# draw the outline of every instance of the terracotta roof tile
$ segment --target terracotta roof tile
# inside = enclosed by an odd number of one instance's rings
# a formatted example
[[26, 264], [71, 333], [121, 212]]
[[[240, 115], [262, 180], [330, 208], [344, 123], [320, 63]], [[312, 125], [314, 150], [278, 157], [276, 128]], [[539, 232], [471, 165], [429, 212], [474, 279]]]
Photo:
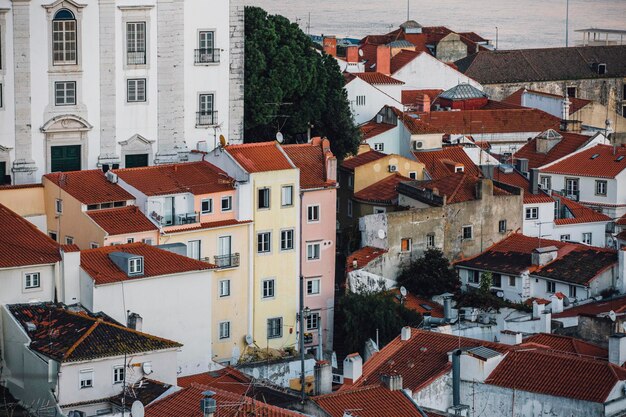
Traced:
[[576, 354], [588, 357], [592, 357], [598, 359], [608, 359], [608, 350], [600, 346], [572, 337], [554, 334], [540, 333], [531, 336], [524, 339], [524, 343], [535, 343], [546, 346], [553, 350], [568, 353]]
[[353, 196], [355, 200], [371, 203], [376, 203], [389, 205], [396, 204], [398, 197], [398, 193], [397, 188], [398, 184], [404, 181], [410, 181], [412, 180], [397, 173], [395, 173], [357, 192]]
[[[476, 187], [480, 178], [466, 173], [453, 173], [446, 177], [430, 181], [412, 182], [410, 185], [420, 189], [429, 189], [441, 197], [446, 196], [446, 204], [452, 204], [476, 200]], [[508, 195], [510, 194], [494, 185], [494, 195]]]
[[597, 145], [570, 156], [541, 170], [543, 172], [549, 173], [566, 174], [594, 177], [607, 178], [614, 178], [619, 174], [626, 169], [626, 146], [620, 146], [615, 148], [609, 145]]
[[207, 194], [232, 190], [234, 189], [234, 180], [219, 168], [205, 161], [195, 162], [124, 169], [115, 170], [121, 180], [127, 183], [148, 196], [162, 195], [189, 192], [195, 195]]
[[626, 225], [626, 214], [625, 214], [620, 218], [616, 221], [617, 226], [618, 225]]
[[0, 223], [2, 226], [2, 231], [0, 234], [0, 268], [6, 268], [30, 265], [52, 264], [60, 261], [59, 245], [45, 234], [40, 231], [31, 223], [4, 206], [0, 204]]
[[108, 181], [102, 171], [97, 169], [91, 170], [51, 173], [43, 176], [61, 188], [82, 203], [87, 205], [119, 201], [123, 201], [134, 200], [134, 197], [117, 184], [114, 184]]
[[77, 252], [81, 251], [80, 250], [79, 246], [75, 244], [63, 244], [61, 245], [60, 246], [62, 251], [66, 253]]
[[354, 171], [354, 169], [360, 166], [379, 159], [386, 157], [388, 155], [377, 151], [371, 150], [355, 156], [348, 157], [341, 163], [341, 167], [350, 171]]
[[[181, 344], [127, 328], [113, 321], [102, 315], [96, 315], [85, 310], [81, 309], [76, 312], [68, 310], [66, 305], [50, 303], [41, 303], [37, 304], [17, 304], [8, 306], [11, 313], [20, 323], [31, 340], [29, 348], [60, 362], [74, 362], [127, 354], [133, 354], [181, 347]], [[29, 330], [29, 322], [35, 326], [35, 330]]]
[[158, 230], [158, 227], [151, 222], [136, 206], [128, 206], [124, 207], [101, 210], [92, 210], [85, 213], [106, 232], [110, 235], [118, 235], [122, 234], [143, 232], [147, 231]]
[[547, 193], [541, 190], [536, 194], [532, 194], [529, 180], [516, 170], [507, 174], [496, 167], [493, 180], [520, 188], [524, 191], [523, 204], [531, 204], [552, 203], [555, 201]]
[[357, 77], [370, 84], [377, 85], [401, 85], [405, 84], [404, 82], [381, 73], [375, 72], [362, 72], [360, 73], [350, 73], [352, 76]]
[[480, 176], [481, 172], [461, 146], [445, 147], [439, 150], [434, 150], [419, 152], [414, 152], [416, 159], [420, 162], [424, 163], [426, 169], [433, 179], [441, 179], [455, 173], [453, 166], [445, 161], [451, 161], [463, 165], [465, 173], [474, 176]]
[[580, 305], [567, 309], [560, 313], [553, 314], [554, 319], [555, 318], [575, 317], [581, 315], [589, 315], [596, 316], [602, 314], [607, 314], [611, 311], [613, 311], [617, 314], [622, 314], [626, 313], [626, 296], [620, 296], [618, 297]]
[[[356, 269], [360, 269], [366, 266], [370, 262], [388, 252], [386, 251], [388, 250], [367, 246], [357, 250], [348, 256], [346, 262], [346, 272], [350, 272]], [[357, 265], [354, 269], [354, 262], [356, 259]]]
[[428, 124], [421, 120], [417, 114], [407, 112], [403, 112], [399, 110], [392, 106], [391, 108], [398, 118], [405, 126], [410, 133], [419, 135], [420, 134], [439, 133], [443, 135], [444, 130], [438, 127]]
[[425, 95], [429, 97], [432, 103], [443, 90], [441, 89], [421, 89], [417, 90], [403, 90], [401, 93], [401, 103], [406, 106], [410, 106], [415, 104], [418, 97], [420, 98]]
[[169, 231], [166, 233], [173, 233], [186, 232], [200, 230], [211, 229], [221, 227], [225, 227], [252, 223], [252, 220], [244, 220], [240, 221], [235, 219], [227, 219], [223, 220], [211, 222], [207, 222], [192, 224], [185, 226], [177, 226], [175, 230]]
[[[283, 145], [283, 149], [293, 163], [300, 171], [300, 188], [305, 189], [318, 188], [335, 186], [336, 181], [327, 181], [326, 170], [326, 165], [322, 140], [322, 143], [312, 143], [292, 145]], [[334, 158], [328, 149], [329, 156]]]
[[177, 383], [180, 387], [186, 388], [194, 384], [210, 386], [227, 391], [242, 395], [246, 395], [249, 390], [249, 385], [253, 379], [235, 368], [229, 366], [219, 370], [201, 373], [178, 378]]
[[[122, 245], [117, 245], [85, 250], [81, 252], [81, 268], [94, 280], [96, 285], [120, 282], [130, 280], [188, 272], [212, 269], [215, 265], [193, 259], [141, 243], [133, 243]], [[108, 255], [113, 252], [123, 252], [144, 257], [144, 274], [140, 276], [134, 276], [130, 277], [117, 267]]]
[[392, 57], [391, 62], [391, 74], [394, 74], [416, 58], [424, 52], [419, 52], [406, 50], [402, 50], [394, 56]]
[[[421, 314], [429, 314], [433, 317], [444, 318], [443, 306], [429, 299], [423, 298], [409, 292], [404, 298], [403, 305], [407, 308], [415, 311]], [[395, 295], [395, 299], [399, 304], [401, 295], [399, 288], [389, 290]]]
[[359, 126], [362, 134], [362, 140], [365, 141], [388, 131], [395, 128], [396, 125], [384, 123], [379, 123], [374, 121], [370, 121]]
[[528, 159], [528, 168], [538, 168], [571, 154], [581, 148], [588, 143], [591, 138], [587, 136], [569, 132], [557, 131], [563, 138], [551, 149], [546, 153], [537, 152], [537, 141], [541, 140], [536, 137], [529, 141], [514, 154], [514, 158], [523, 158]]
[[272, 171], [294, 169], [292, 164], [280, 149], [276, 142], [259, 142], [254, 143], [235, 145], [230, 145], [225, 148], [230, 155], [247, 171], [251, 173], [258, 172]]
[[567, 218], [559, 218], [554, 220], [554, 223], [559, 225], [600, 222], [610, 222], [611, 218], [590, 208], [562, 196], [553, 192], [552, 194], [553, 198], [559, 202], [562, 211], [566, 210], [569, 215], [574, 216]]
[[4, 190], [17, 189], [38, 188], [44, 187], [43, 186], [43, 184], [39, 183], [35, 183], [37, 184], [20, 184], [12, 185], [10, 184], [0, 185], [0, 191]]

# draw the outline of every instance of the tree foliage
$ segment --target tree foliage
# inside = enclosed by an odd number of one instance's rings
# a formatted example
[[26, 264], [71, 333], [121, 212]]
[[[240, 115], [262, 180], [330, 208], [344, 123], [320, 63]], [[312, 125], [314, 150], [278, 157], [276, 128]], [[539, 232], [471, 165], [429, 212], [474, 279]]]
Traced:
[[359, 292], [349, 293], [339, 299], [336, 319], [339, 324], [338, 329], [338, 339], [344, 341], [344, 348], [349, 352], [363, 352], [363, 348], [367, 339], [375, 339], [378, 328], [380, 347], [384, 346], [400, 334], [401, 328], [408, 325], [417, 326], [421, 321], [421, 316], [416, 312], [407, 308], [396, 301], [395, 296], [390, 291], [376, 291], [363, 289]]
[[427, 250], [422, 257], [410, 263], [400, 274], [397, 279], [398, 284], [406, 287], [409, 292], [429, 298], [433, 296], [447, 292], [453, 293], [458, 290], [460, 283], [457, 273], [451, 266], [448, 260], [439, 249], [432, 248]]
[[330, 139], [333, 153], [341, 160], [346, 154], [355, 153], [361, 134], [352, 119], [349, 103], [344, 88], [344, 79], [334, 58], [316, 51], [309, 37], [285, 17], [278, 15], [270, 15], [261, 8], [248, 6], [245, 11], [245, 112], [244, 125], [246, 142], [252, 142], [273, 140], [277, 131], [281, 131], [287, 143], [293, 143], [299, 137], [305, 137], [308, 127], [313, 124], [312, 134]]

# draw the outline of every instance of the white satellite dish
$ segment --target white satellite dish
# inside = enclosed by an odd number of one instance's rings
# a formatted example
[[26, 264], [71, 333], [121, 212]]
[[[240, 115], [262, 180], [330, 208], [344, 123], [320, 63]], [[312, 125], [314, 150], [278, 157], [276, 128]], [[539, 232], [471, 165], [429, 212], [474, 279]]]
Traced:
[[400, 294], [404, 297], [406, 297], [408, 293], [407, 289], [403, 286], [401, 286], [400, 289]]
[[148, 375], [152, 373], [153, 371], [151, 362], [143, 362], [142, 365], [142, 370], [145, 375]]
[[284, 136], [283, 135], [280, 131], [276, 133], [276, 140], [280, 143], [282, 144], [284, 140]]
[[245, 341], [247, 345], [252, 345], [254, 342], [253, 336], [249, 334], [248, 333], [245, 337]]
[[145, 413], [144, 406], [140, 401], [136, 400], [137, 401], [134, 401], [131, 407], [131, 416], [134, 417], [144, 417]]
[[363, 57], [364, 53], [362, 49], [359, 49], [358, 52], [359, 56], [362, 57]]
[[608, 316], [611, 320], [611, 321], [615, 322], [616, 318], [616, 314], [612, 309], [610, 312], [609, 310]]
[[386, 235], [386, 233], [383, 229], [379, 229], [377, 233], [379, 239], [385, 239]]

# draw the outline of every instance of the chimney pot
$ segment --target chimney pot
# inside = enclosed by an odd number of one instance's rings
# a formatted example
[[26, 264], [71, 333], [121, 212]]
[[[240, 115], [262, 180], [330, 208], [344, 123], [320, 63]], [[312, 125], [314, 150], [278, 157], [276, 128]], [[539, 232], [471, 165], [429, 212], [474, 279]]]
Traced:
[[609, 336], [609, 362], [621, 367], [626, 361], [626, 333], [617, 333]]
[[406, 326], [402, 328], [401, 333], [401, 340], [404, 341], [408, 341], [411, 337], [411, 327], [407, 326]]

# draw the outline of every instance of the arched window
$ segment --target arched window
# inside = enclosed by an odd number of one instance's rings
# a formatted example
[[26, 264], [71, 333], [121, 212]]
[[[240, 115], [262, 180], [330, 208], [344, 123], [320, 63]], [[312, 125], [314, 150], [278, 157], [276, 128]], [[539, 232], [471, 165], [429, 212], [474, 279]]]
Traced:
[[55, 14], [52, 22], [53, 56], [53, 65], [77, 64], [77, 29], [75, 16], [70, 10], [64, 9], [60, 9]]

